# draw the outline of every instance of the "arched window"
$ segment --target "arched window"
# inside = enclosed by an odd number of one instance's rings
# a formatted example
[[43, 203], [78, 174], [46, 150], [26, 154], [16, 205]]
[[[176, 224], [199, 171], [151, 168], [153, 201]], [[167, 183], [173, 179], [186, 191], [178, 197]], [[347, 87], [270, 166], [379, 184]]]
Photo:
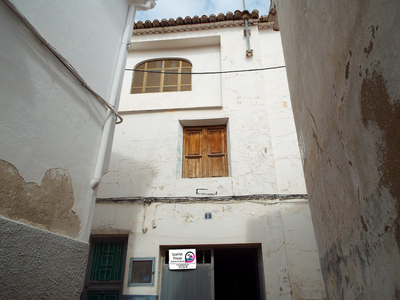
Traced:
[[[140, 63], [135, 69], [139, 71], [134, 71], [131, 90], [131, 94], [164, 92], [183, 91], [191, 91], [191, 74], [179, 74], [182, 73], [191, 73], [192, 69], [192, 65], [187, 61], [176, 59], [164, 59], [162, 60], [153, 60]], [[154, 73], [146, 71], [155, 71]], [[165, 72], [169, 74], [161, 73]]]

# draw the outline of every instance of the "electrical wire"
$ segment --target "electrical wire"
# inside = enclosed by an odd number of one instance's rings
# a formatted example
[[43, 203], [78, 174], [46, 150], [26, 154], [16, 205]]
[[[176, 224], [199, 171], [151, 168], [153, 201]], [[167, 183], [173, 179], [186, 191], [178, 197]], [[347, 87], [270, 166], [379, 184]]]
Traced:
[[152, 73], [171, 74], [181, 74], [202, 75], [223, 74], [229, 73], [233, 73], [250, 72], [259, 71], [270, 70], [284, 68], [287, 66], [276, 66], [274, 67], [259, 68], [253, 69], [236, 70], [220, 71], [200, 72], [171, 72], [147, 70], [131, 69], [125, 69], [125, 71], [132, 71], [148, 73]]
[[80, 75], [73, 66], [69, 63], [65, 57], [64, 57], [50, 44], [47, 41], [15, 6], [15, 5], [8, 0], [1, 0], [27, 27], [48, 49], [71, 73], [100, 103], [105, 107], [111, 111], [120, 121], [116, 121], [116, 125], [122, 123], [123, 119], [110, 104], [90, 87], [87, 83]]

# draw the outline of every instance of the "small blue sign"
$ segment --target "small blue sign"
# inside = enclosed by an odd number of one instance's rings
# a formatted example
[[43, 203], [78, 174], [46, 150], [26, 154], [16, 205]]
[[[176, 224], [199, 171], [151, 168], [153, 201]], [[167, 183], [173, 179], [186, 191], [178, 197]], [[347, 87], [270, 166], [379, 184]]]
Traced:
[[210, 212], [206, 213], [205, 214], [205, 219], [212, 219], [212, 213]]

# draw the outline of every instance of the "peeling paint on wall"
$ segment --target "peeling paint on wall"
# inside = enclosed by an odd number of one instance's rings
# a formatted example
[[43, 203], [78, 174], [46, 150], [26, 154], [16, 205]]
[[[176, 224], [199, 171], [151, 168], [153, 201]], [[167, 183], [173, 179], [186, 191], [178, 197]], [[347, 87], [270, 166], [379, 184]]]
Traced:
[[74, 202], [74, 195], [72, 185], [72, 180], [67, 170], [58, 168], [47, 169], [42, 181], [41, 186], [31, 182], [25, 182], [15, 167], [11, 164], [3, 160], [0, 160], [0, 213], [7, 218], [54, 232], [76, 238], [81, 230], [81, 223], [77, 215], [72, 209]]
[[[276, 1], [281, 20], [282, 40], [284, 49], [294, 114], [299, 137], [304, 139], [307, 151], [304, 167], [310, 204], [323, 274], [329, 299], [399, 299], [400, 271], [398, 267], [400, 260], [400, 202], [400, 156], [400, 106], [398, 58], [399, 40], [399, 24], [400, 1], [389, 1], [379, 7], [371, 0], [354, 3], [339, 3], [334, 0], [311, 3], [304, 1]], [[314, 119], [309, 117], [308, 110], [312, 111]], [[323, 152], [317, 152], [318, 142]]]
[[371, 75], [366, 68], [366, 76], [363, 80], [360, 94], [361, 98], [362, 118], [364, 126], [369, 126], [373, 124], [379, 128], [380, 132], [376, 138], [377, 148], [381, 150], [380, 155], [381, 163], [379, 170], [381, 177], [379, 184], [380, 189], [384, 188], [388, 189], [392, 197], [398, 201], [398, 213], [393, 225], [396, 235], [397, 242], [400, 249], [400, 180], [399, 176], [400, 172], [400, 159], [399, 155], [400, 143], [400, 128], [397, 126], [400, 119], [400, 99], [392, 100], [387, 90], [386, 81], [381, 73], [374, 70]]

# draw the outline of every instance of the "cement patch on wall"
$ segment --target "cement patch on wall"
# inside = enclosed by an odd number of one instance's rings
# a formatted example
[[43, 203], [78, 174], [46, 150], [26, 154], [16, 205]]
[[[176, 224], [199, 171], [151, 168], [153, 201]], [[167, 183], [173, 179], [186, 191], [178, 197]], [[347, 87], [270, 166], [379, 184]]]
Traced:
[[47, 170], [43, 178], [41, 186], [31, 182], [25, 182], [15, 167], [11, 164], [3, 160], [0, 160], [0, 213], [8, 218], [48, 230], [54, 232], [73, 237], [77, 237], [80, 231], [80, 221], [78, 217], [72, 209], [74, 202], [74, 195], [72, 185], [72, 180], [67, 170], [63, 169], [55, 168]]
[[0, 297], [2, 299], [78, 299], [83, 286], [86, 264], [89, 248], [89, 244], [80, 242], [76, 240], [68, 238], [0, 217]]

